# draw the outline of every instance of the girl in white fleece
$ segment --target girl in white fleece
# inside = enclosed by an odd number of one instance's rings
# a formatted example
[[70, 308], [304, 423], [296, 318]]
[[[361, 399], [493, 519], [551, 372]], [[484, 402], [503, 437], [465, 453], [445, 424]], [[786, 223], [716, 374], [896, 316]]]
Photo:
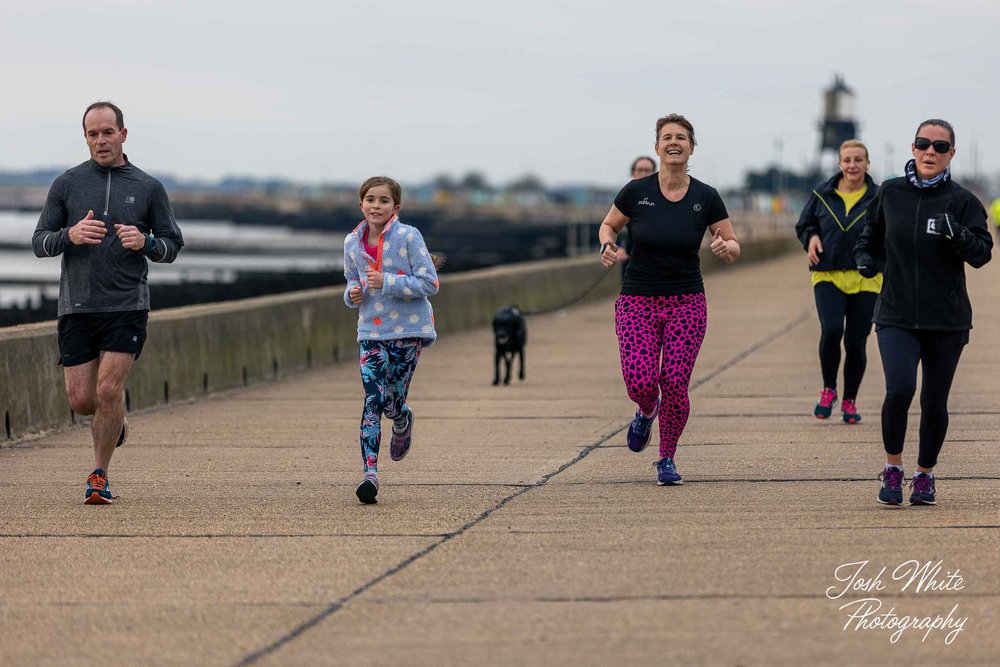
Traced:
[[397, 214], [401, 207], [401, 187], [394, 179], [381, 176], [367, 179], [360, 187], [360, 206], [365, 218], [344, 240], [345, 304], [359, 310], [358, 331], [361, 376], [366, 394], [360, 432], [364, 477], [356, 492], [360, 502], [367, 504], [376, 503], [379, 489], [377, 466], [381, 437], [381, 418], [383, 414], [393, 421], [390, 457], [398, 461], [408, 453], [412, 440], [413, 413], [405, 403], [409, 386], [422, 349], [432, 344], [436, 338], [432, 308], [427, 297], [437, 293], [439, 284], [434, 262], [418, 229], [400, 222]]

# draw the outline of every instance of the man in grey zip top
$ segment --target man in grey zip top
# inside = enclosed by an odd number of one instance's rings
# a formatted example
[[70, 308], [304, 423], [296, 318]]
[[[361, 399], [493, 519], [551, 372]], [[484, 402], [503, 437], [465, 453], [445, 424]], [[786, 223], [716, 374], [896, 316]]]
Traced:
[[145, 343], [149, 304], [146, 261], [173, 262], [184, 242], [162, 184], [133, 165], [122, 150], [127, 134], [121, 109], [108, 101], [91, 103], [83, 115], [83, 128], [91, 159], [61, 174], [52, 185], [31, 242], [37, 258], [62, 256], [58, 312], [59, 363], [63, 365], [67, 397], [73, 412], [91, 416], [96, 468], [87, 479], [85, 504], [109, 504], [112, 499], [107, 473], [115, 448], [126, 442], [129, 424], [125, 415], [124, 388], [129, 374]]

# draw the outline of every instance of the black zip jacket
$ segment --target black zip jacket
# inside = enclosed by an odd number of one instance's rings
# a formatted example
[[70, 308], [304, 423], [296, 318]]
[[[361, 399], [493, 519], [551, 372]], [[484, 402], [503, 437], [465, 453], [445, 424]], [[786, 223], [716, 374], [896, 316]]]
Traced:
[[[962, 331], [972, 329], [972, 309], [966, 287], [964, 262], [977, 269], [990, 261], [993, 242], [987, 227], [987, 218], [984, 206], [974, 195], [952, 180], [932, 188], [918, 188], [902, 177], [883, 182], [855, 250], [859, 266], [874, 258], [884, 257], [883, 286], [874, 311], [874, 322], [878, 325], [918, 330]], [[942, 213], [948, 213], [961, 225], [952, 239], [928, 230], [928, 221]]]
[[[163, 263], [173, 262], [184, 243], [181, 232], [174, 218], [165, 189], [158, 180], [148, 175], [128, 161], [123, 166], [107, 168], [90, 159], [63, 173], [52, 184], [32, 240], [34, 254], [40, 258], [62, 255], [62, 268], [59, 293], [58, 316], [75, 313], [116, 312], [150, 309], [147, 280], [147, 259]], [[69, 239], [68, 230], [87, 215], [88, 210], [93, 210], [95, 219], [105, 222], [107, 233], [100, 245], [74, 245]], [[124, 248], [116, 233], [115, 224], [132, 225], [148, 236], [151, 232], [155, 239], [153, 246], [140, 252]]]
[[869, 175], [865, 173], [866, 192], [848, 214], [843, 200], [836, 192], [836, 186], [843, 175], [839, 172], [835, 176], [818, 186], [806, 204], [795, 227], [796, 234], [804, 249], [808, 251], [809, 239], [815, 235], [819, 235], [823, 248], [819, 263], [809, 267], [811, 271], [855, 270], [857, 266], [854, 257], [854, 248], [864, 226], [867, 211], [875, 198], [879, 187]]

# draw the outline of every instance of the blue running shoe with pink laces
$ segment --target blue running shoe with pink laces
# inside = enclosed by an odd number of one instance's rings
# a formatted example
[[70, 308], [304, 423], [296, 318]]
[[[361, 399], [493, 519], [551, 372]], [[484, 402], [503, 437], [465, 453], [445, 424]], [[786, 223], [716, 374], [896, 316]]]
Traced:
[[628, 448], [634, 452], [641, 452], [647, 447], [651, 439], [652, 431], [652, 426], [656, 419], [660, 408], [660, 399], [658, 398], [653, 412], [649, 417], [643, 415], [641, 409], [637, 409], [635, 416], [628, 429], [627, 436], [627, 440]]
[[886, 466], [879, 477], [882, 481], [882, 487], [879, 492], [878, 497], [878, 502], [885, 505], [896, 506], [902, 505], [902, 486], [904, 482], [904, 474], [902, 469], [890, 466]]
[[931, 475], [918, 472], [911, 480], [910, 487], [912, 491], [909, 501], [910, 505], [927, 505], [932, 506], [937, 504], [935, 496], [936, 491], [935, 486], [935, 478]]

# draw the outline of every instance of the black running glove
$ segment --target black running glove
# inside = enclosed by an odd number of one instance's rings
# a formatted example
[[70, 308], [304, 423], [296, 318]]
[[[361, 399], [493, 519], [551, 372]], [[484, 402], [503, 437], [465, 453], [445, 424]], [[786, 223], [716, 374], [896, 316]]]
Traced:
[[859, 252], [855, 254], [855, 259], [859, 273], [865, 278], [874, 278], [878, 273], [878, 269], [874, 260], [870, 254], [866, 252]]
[[934, 216], [933, 221], [933, 225], [936, 231], [950, 240], [962, 240], [967, 232], [966, 228], [957, 222], [956, 217], [946, 213], [942, 213]]

